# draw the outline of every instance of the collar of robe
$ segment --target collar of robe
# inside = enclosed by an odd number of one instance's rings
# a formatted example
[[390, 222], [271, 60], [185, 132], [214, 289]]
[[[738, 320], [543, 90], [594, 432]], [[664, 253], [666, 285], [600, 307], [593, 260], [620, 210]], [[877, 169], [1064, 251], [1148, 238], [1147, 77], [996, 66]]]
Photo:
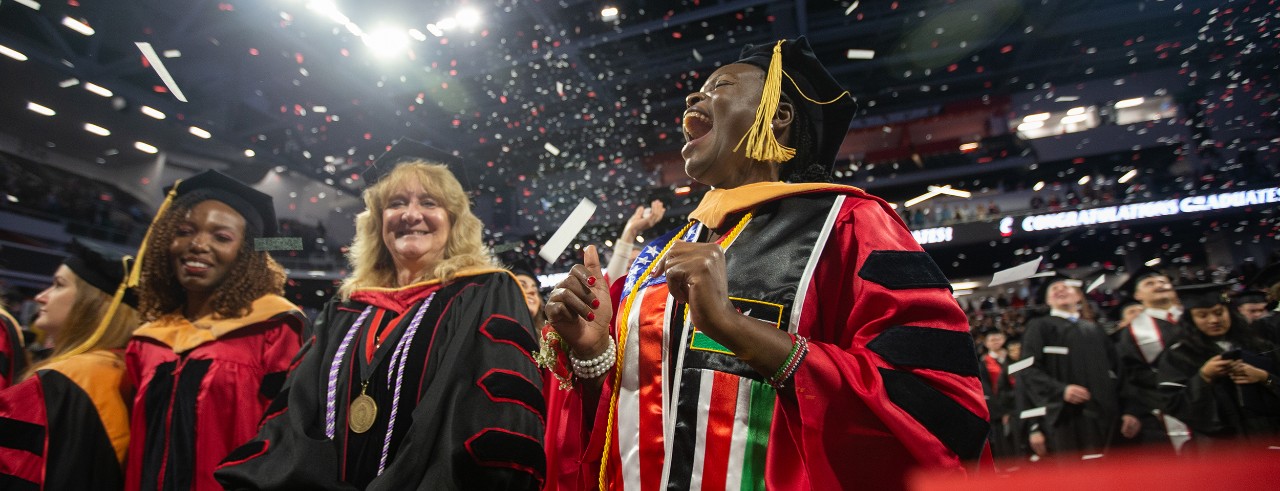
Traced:
[[168, 346], [176, 353], [180, 354], [239, 329], [265, 321], [281, 314], [299, 310], [295, 304], [278, 295], [269, 294], [258, 298], [251, 305], [250, 312], [242, 317], [222, 318], [209, 315], [193, 320], [188, 320], [178, 311], [168, 313], [150, 322], [135, 330], [134, 336], [153, 339]]
[[696, 208], [690, 215], [690, 219], [699, 221], [712, 228], [721, 228], [726, 218], [733, 214], [751, 209], [763, 203], [794, 195], [831, 191], [847, 193], [881, 202], [882, 206], [889, 208], [887, 204], [856, 187], [829, 183], [805, 183], [760, 182], [727, 189], [713, 189], [707, 192]]
[[[440, 289], [443, 285], [439, 278], [399, 287], [364, 287], [356, 289], [351, 293], [351, 300], [368, 304], [398, 313], [402, 313], [428, 295]], [[482, 275], [492, 273], [505, 273], [518, 285], [518, 281], [508, 270], [493, 268], [472, 268], [458, 272], [455, 276], [455, 281], [459, 278]]]

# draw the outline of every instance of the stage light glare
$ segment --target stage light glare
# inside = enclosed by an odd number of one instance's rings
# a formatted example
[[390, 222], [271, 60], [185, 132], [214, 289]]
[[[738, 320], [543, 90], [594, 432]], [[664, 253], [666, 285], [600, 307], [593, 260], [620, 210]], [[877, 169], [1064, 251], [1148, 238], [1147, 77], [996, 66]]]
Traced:
[[405, 30], [388, 27], [380, 27], [374, 29], [368, 33], [362, 38], [365, 44], [371, 49], [375, 56], [382, 57], [388, 57], [403, 53], [408, 46], [409, 40]]
[[464, 7], [457, 12], [454, 17], [456, 19], [458, 26], [469, 30], [474, 29], [480, 25], [482, 18], [479, 10], [468, 7]]

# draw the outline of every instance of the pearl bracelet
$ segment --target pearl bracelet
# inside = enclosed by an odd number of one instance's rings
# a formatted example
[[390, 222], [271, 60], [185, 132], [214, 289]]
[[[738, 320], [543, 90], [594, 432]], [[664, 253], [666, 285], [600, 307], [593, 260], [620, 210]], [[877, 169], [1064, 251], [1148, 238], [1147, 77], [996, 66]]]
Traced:
[[580, 360], [570, 351], [568, 356], [573, 366], [573, 371], [576, 376], [581, 379], [588, 380], [598, 378], [606, 373], [615, 366], [617, 353], [616, 344], [610, 335], [608, 348], [598, 356], [588, 360]]

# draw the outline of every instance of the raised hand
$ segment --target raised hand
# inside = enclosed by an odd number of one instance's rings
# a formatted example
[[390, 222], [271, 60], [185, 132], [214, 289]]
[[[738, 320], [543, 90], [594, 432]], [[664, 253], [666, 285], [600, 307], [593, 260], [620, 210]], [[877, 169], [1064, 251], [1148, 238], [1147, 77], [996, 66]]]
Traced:
[[574, 357], [584, 360], [594, 358], [608, 349], [610, 332], [609, 328], [614, 314], [595, 246], [588, 246], [583, 252], [583, 264], [573, 265], [567, 277], [552, 290], [545, 308], [548, 321], [569, 346]]

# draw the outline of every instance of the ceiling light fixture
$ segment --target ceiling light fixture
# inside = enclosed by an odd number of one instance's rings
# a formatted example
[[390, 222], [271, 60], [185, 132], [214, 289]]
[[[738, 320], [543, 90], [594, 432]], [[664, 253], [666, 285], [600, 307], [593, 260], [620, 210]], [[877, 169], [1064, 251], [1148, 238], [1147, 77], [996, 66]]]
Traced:
[[86, 90], [103, 97], [111, 97], [115, 94], [110, 90], [95, 84], [86, 82], [83, 86]]
[[1080, 115], [1085, 113], [1086, 109], [1085, 107], [1075, 107], [1068, 110], [1066, 114], [1070, 116], [1076, 115]]
[[875, 54], [875, 50], [861, 49], [848, 49], [846, 52], [846, 59], [856, 59], [869, 60], [874, 58]]
[[406, 32], [402, 29], [387, 27], [380, 27], [374, 29], [362, 37], [362, 41], [372, 50], [374, 55], [380, 57], [387, 57], [401, 53], [407, 48], [409, 40]]
[[1138, 172], [1137, 169], [1131, 169], [1120, 177], [1117, 183], [1124, 184], [1131, 180], [1132, 178], [1136, 177]]
[[38, 114], [45, 116], [53, 116], [57, 113], [54, 110], [45, 106], [29, 101], [27, 104], [27, 109]]
[[1023, 122], [1035, 122], [1039, 121], [1041, 122], [1049, 120], [1050, 114], [1046, 112], [1044, 113], [1039, 113], [1028, 115], [1023, 118]]
[[144, 142], [136, 141], [134, 145], [135, 148], [143, 152], [150, 154], [154, 154], [158, 152], [158, 149], [154, 146]]
[[65, 26], [85, 36], [92, 36], [96, 31], [86, 23], [77, 19], [72, 18], [68, 16], [64, 16], [61, 23]]
[[974, 281], [969, 281], [967, 282], [962, 282], [952, 283], [951, 286], [953, 290], [971, 290], [982, 286], [981, 283]]
[[1087, 184], [1090, 180], [1090, 175], [1086, 175], [1081, 177], [1078, 181], [1078, 185], [1083, 185]]
[[616, 20], [619, 16], [619, 11], [617, 7], [612, 6], [608, 6], [601, 9], [600, 13], [602, 20], [607, 21], [612, 21]]
[[25, 61], [29, 59], [25, 54], [3, 45], [0, 45], [0, 53], [13, 59], [20, 61]]
[[72, 87], [80, 83], [79, 79], [73, 78], [69, 78], [58, 83], [59, 87], [63, 88], [67, 88]]
[[1045, 186], [1045, 182], [1043, 181], [1038, 181], [1033, 187], [1033, 191], [1038, 191], [1042, 190]]
[[1076, 124], [1084, 122], [1088, 119], [1088, 114], [1078, 114], [1076, 115], [1069, 115], [1064, 117], [1060, 120], [1060, 124], [1066, 125], [1071, 124]]
[[245, 149], [244, 152], [245, 157], [251, 158], [255, 156], [256, 152], [254, 150], [250, 149]]
[[1025, 131], [1042, 128], [1044, 125], [1044, 123], [1040, 121], [1031, 121], [1029, 122], [1023, 122], [1017, 126], [1017, 131]]
[[18, 3], [32, 9], [37, 11], [41, 9], [41, 4], [34, 0], [14, 0]]
[[1145, 102], [1145, 98], [1139, 97], [1137, 98], [1125, 99], [1115, 103], [1114, 108], [1120, 109], [1137, 106], [1142, 104]]
[[211, 133], [204, 129], [200, 128], [196, 126], [192, 126], [188, 129], [191, 134], [203, 139], [208, 139], [212, 137]]
[[1147, 261], [1144, 264], [1149, 267], [1153, 267], [1161, 263], [1161, 258], [1157, 257]]
[[91, 123], [85, 123], [84, 129], [89, 132], [101, 136], [108, 136], [112, 133], [105, 128]]
[[162, 120], [166, 118], [166, 114], [149, 106], [144, 106], [140, 107], [140, 112], [145, 115], [158, 120]]

